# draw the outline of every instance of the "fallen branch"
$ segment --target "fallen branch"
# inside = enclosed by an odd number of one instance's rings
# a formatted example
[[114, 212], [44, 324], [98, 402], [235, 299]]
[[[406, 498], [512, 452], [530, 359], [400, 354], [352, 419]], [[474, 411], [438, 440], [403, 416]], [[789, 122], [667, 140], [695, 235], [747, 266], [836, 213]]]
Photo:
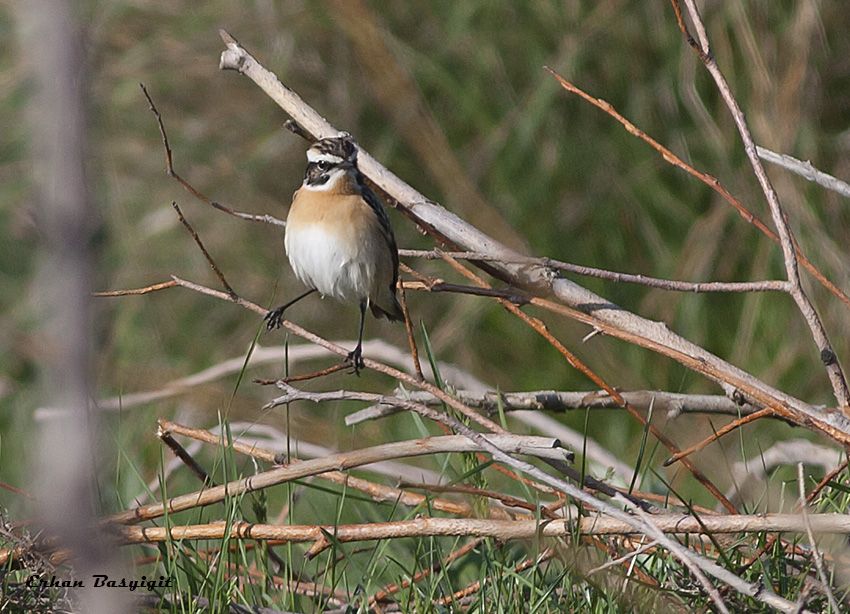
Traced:
[[[583, 517], [577, 522], [566, 519], [548, 520], [505, 520], [462, 518], [417, 518], [412, 520], [342, 525], [275, 525], [240, 522], [229, 524], [223, 522], [169, 527], [144, 527], [124, 526], [116, 529], [126, 544], [151, 543], [171, 540], [236, 538], [300, 543], [317, 541], [323, 537], [323, 531], [330, 533], [340, 542], [347, 542], [429, 536], [456, 536], [487, 537], [503, 540], [531, 539], [537, 537], [569, 537], [577, 533], [583, 535], [633, 535], [642, 534], [632, 524], [603, 516]], [[694, 534], [728, 534], [774, 532], [807, 533], [806, 523], [800, 514], [772, 514], [768, 515], [740, 515], [703, 517], [699, 519], [686, 515], [653, 516], [652, 521], [657, 528], [667, 534], [683, 535]], [[813, 533], [850, 535], [850, 516], [843, 514], [813, 514], [807, 517]]]
[[[341, 471], [387, 459], [404, 458], [441, 453], [473, 452], [483, 450], [479, 443], [470, 441], [468, 437], [457, 435], [421, 439], [390, 443], [305, 461], [275, 468], [221, 485], [174, 497], [166, 501], [133, 508], [108, 517], [105, 521], [120, 524], [129, 524], [223, 501], [227, 497], [236, 496], [294, 480], [331, 471]], [[558, 442], [552, 438], [514, 435], [497, 435], [493, 434], [480, 437], [502, 450], [512, 453], [536, 453], [547, 455], [557, 450]], [[565, 451], [560, 451], [562, 459]]]
[[[317, 475], [321, 479], [329, 481], [366, 494], [375, 501], [396, 503], [410, 507], [417, 507], [427, 503], [430, 508], [442, 512], [463, 516], [472, 515], [472, 508], [465, 503], [434, 497], [426, 497], [420, 494], [380, 484], [339, 471], [328, 471]], [[223, 440], [220, 433], [189, 427], [169, 421], [160, 419], [157, 427], [160, 432], [179, 435], [213, 445], [221, 445]], [[235, 431], [235, 425], [231, 425], [232, 439], [230, 443], [234, 451], [262, 461], [279, 464], [283, 455], [261, 447], [255, 444], [242, 441]], [[287, 465], [304, 461], [291, 457], [287, 459]]]

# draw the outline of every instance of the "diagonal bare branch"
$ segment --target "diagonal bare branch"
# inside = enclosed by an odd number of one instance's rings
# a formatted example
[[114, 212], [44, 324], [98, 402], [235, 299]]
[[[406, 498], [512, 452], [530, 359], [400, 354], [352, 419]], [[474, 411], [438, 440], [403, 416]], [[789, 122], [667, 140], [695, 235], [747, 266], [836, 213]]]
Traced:
[[[358, 164], [364, 173], [422, 227], [433, 230], [437, 236], [463, 250], [484, 253], [503, 262], [476, 263], [510, 284], [539, 296], [555, 295], [561, 305], [537, 297], [531, 301], [598, 328], [608, 334], [663, 354], [709, 377], [724, 386], [739, 389], [750, 399], [777, 412], [790, 420], [824, 432], [844, 443], [850, 443], [850, 421], [839, 413], [826, 412], [776, 389], [674, 333], [662, 323], [650, 321], [620, 307], [569, 280], [556, 278], [550, 269], [538, 265], [515, 263], [521, 256], [424, 196], [392, 173], [365, 151], [360, 148]], [[293, 91], [282, 84], [278, 78], [264, 67], [230, 35], [221, 31], [226, 47], [221, 56], [220, 68], [239, 71], [252, 80], [301, 126], [315, 138], [322, 138], [340, 133]]]
[[[789, 291], [811, 331], [812, 336], [820, 352], [820, 357], [826, 369], [836, 401], [846, 414], [850, 415], [850, 389], [826, 331], [815, 308], [802, 287], [795, 241], [777, 194], [770, 181], [760, 159], [747, 121], [726, 79], [712, 54], [706, 29], [694, 0], [684, 0], [690, 18], [697, 32], [698, 44], [701, 50], [699, 57], [716, 84], [718, 90], [733, 118], [743, 142], [746, 154], [768, 203], [774, 225], [780, 240], [787, 276], [791, 286]], [[680, 20], [680, 27], [685, 28], [684, 23]], [[673, 0], [675, 6], [678, 0]]]

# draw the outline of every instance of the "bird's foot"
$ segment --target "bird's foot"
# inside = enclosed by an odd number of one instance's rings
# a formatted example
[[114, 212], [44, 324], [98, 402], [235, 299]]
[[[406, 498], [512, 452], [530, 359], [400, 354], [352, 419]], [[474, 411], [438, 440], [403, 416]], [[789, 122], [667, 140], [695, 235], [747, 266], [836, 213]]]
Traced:
[[366, 367], [362, 355], [362, 348], [359, 344], [356, 348], [347, 355], [346, 359], [346, 363], [350, 364], [353, 368], [352, 373], [358, 376], [360, 371]]
[[285, 307], [283, 306], [270, 311], [264, 316], [264, 320], [266, 323], [266, 328], [270, 331], [280, 327], [282, 322], [285, 309]]

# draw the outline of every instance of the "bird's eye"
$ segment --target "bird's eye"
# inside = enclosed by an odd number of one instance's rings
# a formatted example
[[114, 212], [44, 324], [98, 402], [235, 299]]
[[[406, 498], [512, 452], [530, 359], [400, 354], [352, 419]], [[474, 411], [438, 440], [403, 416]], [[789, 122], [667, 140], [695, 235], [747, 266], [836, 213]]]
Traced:
[[331, 166], [329, 162], [325, 161], [321, 161], [317, 163], [318, 168], [323, 171], [329, 170], [330, 166]]

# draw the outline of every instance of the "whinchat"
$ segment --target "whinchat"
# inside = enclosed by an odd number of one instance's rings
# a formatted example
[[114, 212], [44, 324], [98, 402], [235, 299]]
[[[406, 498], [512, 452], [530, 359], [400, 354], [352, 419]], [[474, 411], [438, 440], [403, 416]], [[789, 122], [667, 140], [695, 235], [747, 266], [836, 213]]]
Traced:
[[376, 318], [385, 317], [392, 321], [403, 320], [403, 313], [396, 294], [398, 274], [398, 251], [388, 216], [379, 198], [367, 185], [357, 165], [357, 148], [349, 135], [344, 133], [339, 136], [322, 139], [311, 146], [306, 153], [308, 162], [302, 186], [294, 193], [285, 228], [285, 251], [296, 277], [311, 289], [291, 301], [269, 312], [265, 317], [269, 330], [279, 327], [285, 310], [300, 299], [314, 292], [345, 302], [358, 302], [360, 310], [360, 321], [357, 347], [347, 356], [356, 373], [363, 367], [362, 348], [365, 314], [367, 306]]

